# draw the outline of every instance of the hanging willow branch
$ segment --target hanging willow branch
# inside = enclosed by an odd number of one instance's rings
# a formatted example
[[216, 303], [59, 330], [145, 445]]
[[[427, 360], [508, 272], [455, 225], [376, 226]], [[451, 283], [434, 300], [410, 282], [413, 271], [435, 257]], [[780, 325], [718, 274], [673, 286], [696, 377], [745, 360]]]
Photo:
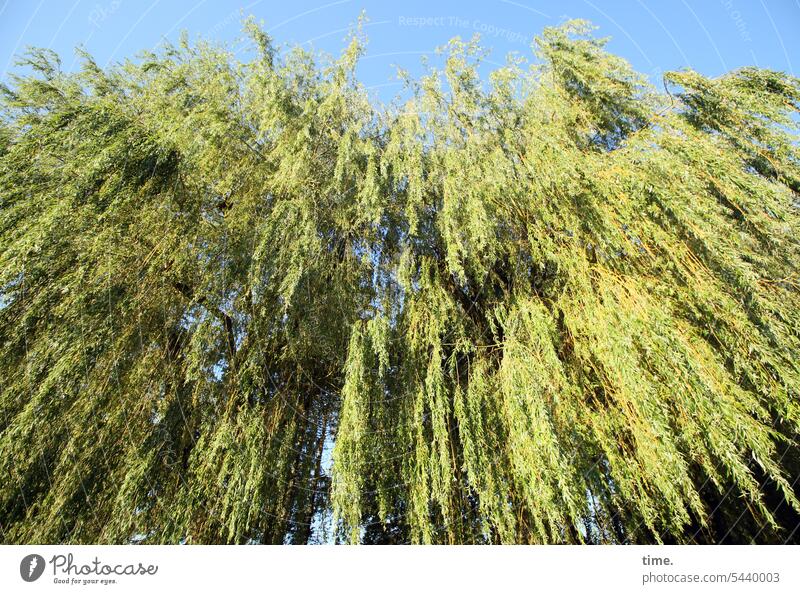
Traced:
[[692, 71], [667, 73], [662, 94], [594, 37], [585, 21], [572, 21], [537, 37], [533, 65], [514, 60], [482, 82], [477, 73], [483, 53], [477, 42], [454, 40], [443, 51], [442, 67], [409, 84], [400, 107], [375, 107], [354, 75], [364, 42], [358, 32], [338, 60], [278, 49], [251, 21], [246, 23], [257, 57], [242, 63], [223, 47], [183, 42], [105, 70], [84, 54], [80, 72], [62, 73], [56, 55], [36, 49], [23, 60], [29, 71], [3, 88], [0, 138], [0, 530], [4, 542], [83, 543], [302, 543], [333, 539], [354, 543], [620, 543], [797, 542], [800, 409], [800, 156], [797, 139], [800, 81], [778, 72], [746, 67], [712, 80]]

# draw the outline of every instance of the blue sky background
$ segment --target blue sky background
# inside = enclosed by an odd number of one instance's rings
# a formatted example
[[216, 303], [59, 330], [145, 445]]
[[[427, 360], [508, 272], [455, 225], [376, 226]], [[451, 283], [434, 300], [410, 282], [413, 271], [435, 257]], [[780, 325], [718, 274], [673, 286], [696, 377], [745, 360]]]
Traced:
[[420, 58], [457, 35], [466, 39], [479, 32], [485, 45], [493, 48], [489, 65], [502, 63], [509, 51], [530, 55], [530, 40], [546, 26], [557, 24], [568, 18], [585, 17], [599, 26], [599, 34], [611, 36], [610, 50], [628, 59], [636, 68], [658, 82], [663, 71], [689, 66], [711, 77], [743, 65], [755, 65], [800, 74], [800, 0], [567, 0], [559, 3], [536, 0], [486, 0], [479, 2], [439, 0], [392, 2], [369, 0], [178, 0], [0, 0], [0, 78], [6, 81], [13, 68], [13, 57], [30, 45], [52, 48], [61, 55], [65, 69], [75, 68], [74, 47], [83, 44], [101, 65], [123, 60], [157, 44], [165, 37], [175, 41], [182, 30], [216, 40], [234, 43], [240, 32], [241, 12], [257, 16], [278, 43], [299, 44], [338, 54], [349, 27], [364, 9], [371, 21], [365, 30], [370, 40], [368, 51], [359, 68], [360, 80], [386, 101], [401, 89], [396, 77], [396, 65], [418, 74]]

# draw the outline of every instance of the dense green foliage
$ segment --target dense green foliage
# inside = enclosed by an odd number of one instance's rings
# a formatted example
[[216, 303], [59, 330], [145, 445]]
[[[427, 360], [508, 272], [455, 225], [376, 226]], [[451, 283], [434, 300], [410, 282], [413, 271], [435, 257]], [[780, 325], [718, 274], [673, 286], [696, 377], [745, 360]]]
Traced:
[[378, 108], [354, 76], [363, 41], [358, 33], [338, 60], [278, 48], [255, 24], [246, 23], [253, 59], [240, 59], [223, 47], [186, 41], [105, 70], [85, 54], [80, 72], [64, 73], [49, 51], [32, 51], [3, 95], [0, 140], [0, 527], [3, 542], [302, 543], [335, 537], [342, 542], [503, 543], [584, 542], [797, 542], [800, 463], [800, 154], [797, 141], [800, 81], [782, 73], [748, 67], [712, 80], [690, 71], [667, 73], [663, 92], [652, 87], [578, 21], [545, 31], [534, 43], [535, 63], [514, 59], [483, 82], [477, 72], [484, 54], [476, 42], [453, 41], [444, 49], [441, 68], [408, 83], [404, 101]]

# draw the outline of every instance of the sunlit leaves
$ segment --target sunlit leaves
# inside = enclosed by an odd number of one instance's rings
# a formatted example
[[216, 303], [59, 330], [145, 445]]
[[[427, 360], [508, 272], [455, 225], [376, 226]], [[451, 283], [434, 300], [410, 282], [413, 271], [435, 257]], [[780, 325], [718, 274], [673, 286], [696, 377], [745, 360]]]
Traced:
[[279, 48], [250, 20], [251, 61], [206, 42], [172, 45], [107, 70], [86, 57], [79, 73], [62, 73], [56, 56], [35, 50], [3, 94], [0, 133], [0, 426], [0, 527], [7, 542], [381, 542], [783, 542], [798, 521], [800, 345], [800, 211], [797, 119], [800, 83], [783, 74], [749, 67], [712, 80], [690, 71], [667, 74], [659, 93], [577, 21], [547, 30], [535, 41], [536, 65], [515, 57], [483, 81], [478, 71], [485, 54], [477, 40], [451, 42], [425, 77], [409, 82], [401, 106], [373, 106], [354, 74], [365, 44], [357, 30], [338, 60]]

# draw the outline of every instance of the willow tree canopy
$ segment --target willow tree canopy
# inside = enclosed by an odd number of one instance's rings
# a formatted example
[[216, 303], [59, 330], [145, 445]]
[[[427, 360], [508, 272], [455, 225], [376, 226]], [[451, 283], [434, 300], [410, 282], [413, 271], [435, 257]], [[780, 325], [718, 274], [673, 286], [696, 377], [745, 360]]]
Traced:
[[536, 38], [532, 63], [517, 58], [481, 79], [483, 51], [475, 41], [454, 40], [444, 49], [441, 67], [407, 83], [402, 102], [379, 106], [355, 78], [364, 40], [358, 31], [339, 59], [279, 48], [251, 21], [245, 25], [252, 53], [185, 40], [116, 66], [102, 69], [86, 54], [79, 72], [64, 73], [55, 54], [34, 49], [2, 93], [0, 148], [0, 527], [3, 542], [144, 543], [421, 542], [445, 543], [798, 542], [800, 518], [800, 150], [797, 143], [800, 80], [779, 72], [747, 67], [711, 80], [693, 71], [669, 72], [657, 89], [606, 49], [584, 21], [571, 21]]

